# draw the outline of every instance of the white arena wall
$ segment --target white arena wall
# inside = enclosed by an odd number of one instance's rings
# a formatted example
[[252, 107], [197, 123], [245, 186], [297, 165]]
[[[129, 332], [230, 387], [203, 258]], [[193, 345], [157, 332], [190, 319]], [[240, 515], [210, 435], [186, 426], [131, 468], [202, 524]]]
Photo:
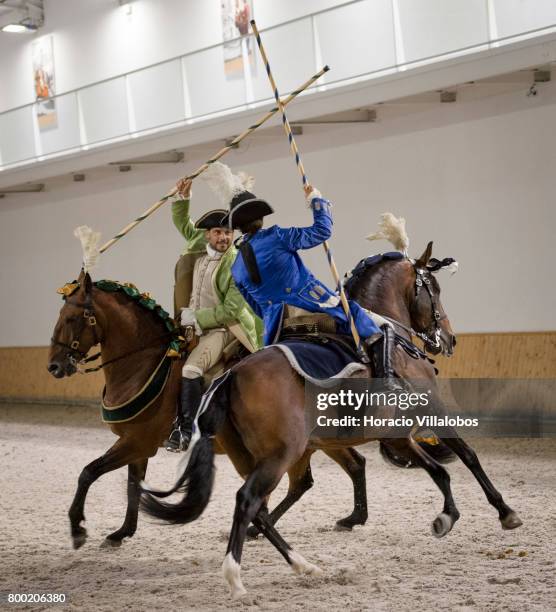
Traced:
[[[556, 88], [550, 83], [537, 98], [528, 98], [521, 92], [466, 104], [443, 105], [426, 112], [378, 123], [330, 128], [312, 126], [298, 139], [310, 180], [334, 202], [335, 232], [331, 243], [340, 271], [345, 271], [366, 255], [390, 249], [386, 243], [368, 243], [363, 236], [375, 229], [380, 212], [387, 210], [406, 217], [412, 255], [419, 255], [428, 240], [434, 240], [437, 257], [454, 256], [460, 261], [460, 271], [453, 279], [442, 273], [443, 301], [456, 332], [525, 332], [555, 330], [556, 294], [553, 278], [556, 177], [554, 171]], [[176, 179], [196, 166], [213, 151], [206, 147], [183, 164], [137, 169], [122, 175], [116, 168], [91, 173], [84, 183], [73, 183], [70, 176], [49, 182], [48, 192], [8, 197], [0, 202], [0, 290], [2, 298], [0, 346], [47, 346], [61, 302], [54, 289], [77, 276], [80, 265], [80, 246], [71, 233], [78, 224], [90, 224], [108, 239], [168, 190]], [[148, 290], [168, 309], [171, 304], [173, 265], [184, 243], [171, 223], [169, 207], [158, 212], [104, 255], [96, 276], [135, 282], [141, 290]], [[256, 192], [273, 203], [277, 211], [271, 222], [286, 225], [310, 223], [310, 214], [304, 207], [298, 177], [283, 134], [271, 129], [225, 158], [235, 168], [249, 170], [257, 179]], [[219, 204], [199, 180], [194, 189], [193, 210], [195, 216]], [[317, 248], [306, 256], [311, 268], [326, 282], [331, 282], [323, 251]]]

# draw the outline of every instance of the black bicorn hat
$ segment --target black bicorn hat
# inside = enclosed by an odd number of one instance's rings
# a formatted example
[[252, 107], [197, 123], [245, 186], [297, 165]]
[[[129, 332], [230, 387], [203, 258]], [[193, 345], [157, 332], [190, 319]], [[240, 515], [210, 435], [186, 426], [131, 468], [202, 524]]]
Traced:
[[273, 208], [264, 200], [258, 197], [250, 191], [255, 180], [242, 173], [235, 176], [227, 165], [215, 161], [207, 170], [204, 175], [208, 182], [209, 186], [216, 194], [224, 204], [229, 205], [229, 211], [222, 221], [224, 225], [234, 229], [273, 213]]
[[200, 217], [195, 224], [195, 228], [200, 229], [204, 229], [209, 230], [215, 228], [224, 227], [228, 227], [228, 224], [224, 222], [224, 220], [228, 213], [228, 211], [224, 209], [216, 209], [207, 212]]
[[230, 203], [230, 211], [223, 220], [224, 224], [234, 229], [245, 225], [250, 222], [271, 214], [275, 211], [266, 201], [259, 198], [249, 191], [243, 191], [235, 196]]

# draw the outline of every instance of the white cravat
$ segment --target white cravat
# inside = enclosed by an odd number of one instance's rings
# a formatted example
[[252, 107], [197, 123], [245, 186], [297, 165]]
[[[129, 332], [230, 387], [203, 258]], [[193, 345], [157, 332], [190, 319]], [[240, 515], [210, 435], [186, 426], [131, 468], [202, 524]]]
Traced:
[[214, 249], [207, 243], [206, 246], [206, 251], [209, 257], [214, 258], [219, 258], [224, 254]]

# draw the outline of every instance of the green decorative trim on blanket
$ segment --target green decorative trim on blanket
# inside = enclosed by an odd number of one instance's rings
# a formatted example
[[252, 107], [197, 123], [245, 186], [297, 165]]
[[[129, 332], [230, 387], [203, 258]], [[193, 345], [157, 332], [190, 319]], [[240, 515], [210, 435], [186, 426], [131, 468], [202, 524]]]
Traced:
[[106, 423], [120, 423], [129, 421], [135, 418], [146, 409], [161, 395], [168, 380], [171, 369], [172, 361], [171, 357], [165, 355], [151, 376], [140, 391], [132, 398], [123, 404], [115, 406], [106, 406], [104, 400], [106, 387], [103, 389], [101, 406], [102, 421]]

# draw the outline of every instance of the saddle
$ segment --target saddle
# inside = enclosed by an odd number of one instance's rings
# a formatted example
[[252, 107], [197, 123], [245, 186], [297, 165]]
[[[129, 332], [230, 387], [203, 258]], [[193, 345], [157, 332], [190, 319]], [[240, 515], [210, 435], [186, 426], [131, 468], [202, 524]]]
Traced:
[[345, 335], [337, 333], [336, 321], [329, 315], [322, 313], [312, 313], [297, 307], [285, 305], [285, 314], [281, 331], [278, 342], [287, 340], [308, 342], [321, 345], [325, 345], [329, 343], [335, 343], [339, 345], [352, 357], [354, 361], [360, 361], [353, 338]]
[[[358, 355], [353, 337], [337, 333], [336, 321], [329, 315], [322, 313], [311, 313], [300, 308], [287, 305], [285, 309], [285, 315], [279, 341], [289, 339], [324, 344], [331, 342], [339, 344], [358, 360]], [[409, 340], [395, 332], [395, 344], [403, 349], [413, 359], [425, 359], [431, 363], [435, 363], [434, 359], [430, 358], [427, 354]], [[436, 374], [439, 371], [435, 368]]]
[[303, 309], [294, 306], [286, 305], [284, 308], [284, 317], [282, 325], [282, 334], [288, 335], [311, 334], [321, 333], [332, 334], [336, 334], [336, 321], [329, 315], [322, 313], [312, 313]]

